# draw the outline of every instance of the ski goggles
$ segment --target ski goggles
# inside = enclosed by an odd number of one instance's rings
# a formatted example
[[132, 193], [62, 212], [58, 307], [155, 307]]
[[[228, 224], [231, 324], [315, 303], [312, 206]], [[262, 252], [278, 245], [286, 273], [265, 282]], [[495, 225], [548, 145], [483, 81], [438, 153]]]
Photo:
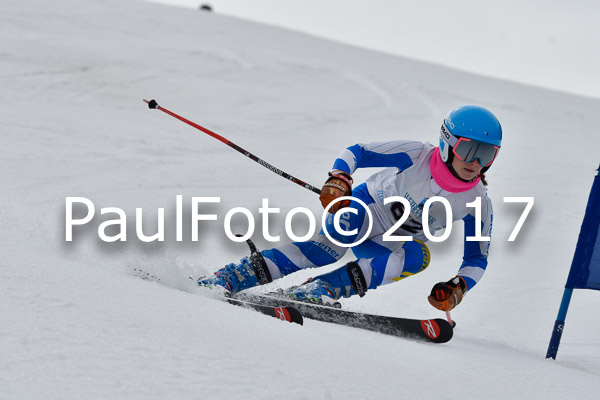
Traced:
[[495, 159], [499, 150], [499, 146], [481, 142], [463, 137], [459, 137], [458, 140], [452, 149], [455, 156], [460, 160], [466, 163], [471, 163], [474, 159], [478, 159], [481, 166], [484, 167], [489, 167]]

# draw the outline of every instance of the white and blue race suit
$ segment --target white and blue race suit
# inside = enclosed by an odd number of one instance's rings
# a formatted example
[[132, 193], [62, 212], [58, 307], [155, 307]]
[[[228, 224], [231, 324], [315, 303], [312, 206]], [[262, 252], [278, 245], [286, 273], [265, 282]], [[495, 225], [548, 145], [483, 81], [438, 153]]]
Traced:
[[[334, 162], [333, 170], [340, 170], [352, 175], [358, 168], [387, 167], [368, 178], [366, 182], [354, 188], [352, 196], [363, 201], [367, 205], [373, 216], [373, 226], [366, 241], [352, 248], [370, 290], [423, 271], [429, 264], [429, 253], [422, 224], [426, 222], [432, 234], [445, 228], [448, 222], [445, 206], [440, 202], [431, 202], [427, 221], [423, 221], [423, 206], [427, 199], [436, 196], [444, 197], [451, 204], [452, 222], [463, 219], [465, 228], [464, 257], [457, 274], [464, 278], [468, 290], [472, 289], [482, 277], [487, 265], [489, 241], [466, 241], [467, 236], [476, 236], [476, 230], [484, 237], [490, 236], [492, 227], [492, 204], [481, 181], [470, 189], [456, 193], [443, 190], [432, 177], [430, 163], [435, 147], [428, 143], [400, 140], [354, 145], [344, 150]], [[273, 279], [307, 268], [318, 267], [334, 263], [342, 257], [348, 248], [336, 245], [322, 231], [309, 241], [293, 243], [262, 252]], [[348, 206], [357, 209], [358, 213], [346, 212], [341, 217], [339, 226], [348, 232], [357, 229], [356, 235], [346, 236], [338, 233], [333, 226], [333, 215], [329, 215], [326, 225], [328, 233], [339, 242], [349, 244], [363, 237], [368, 227], [365, 210], [354, 201]], [[390, 202], [384, 205], [384, 200], [393, 196], [405, 197], [411, 206], [409, 219], [392, 235], [412, 236], [415, 240], [402, 242], [384, 240], [383, 235], [391, 229], [405, 211], [401, 202]], [[481, 225], [476, 227], [475, 208], [466, 206], [475, 200], [481, 198]]]

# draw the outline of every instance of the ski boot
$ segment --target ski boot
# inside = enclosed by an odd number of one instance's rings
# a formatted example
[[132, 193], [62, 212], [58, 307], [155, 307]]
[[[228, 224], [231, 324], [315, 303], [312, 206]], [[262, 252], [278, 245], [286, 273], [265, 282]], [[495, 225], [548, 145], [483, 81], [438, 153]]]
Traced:
[[309, 278], [307, 281], [300, 285], [289, 288], [285, 293], [290, 299], [320, 305], [330, 306], [338, 308], [342, 308], [340, 304], [337, 300], [330, 284], [326, 281], [314, 278]]
[[336, 301], [343, 297], [347, 298], [357, 294], [361, 297], [365, 295], [367, 288], [366, 280], [358, 264], [352, 262], [343, 267], [326, 274], [310, 279], [301, 285], [296, 287], [291, 288], [287, 291], [287, 295], [295, 300], [316, 304], [336, 307], [341, 308], [340, 303]]
[[232, 263], [227, 265], [219, 270], [215, 272], [213, 276], [201, 278], [197, 281], [197, 285], [212, 288], [215, 286], [220, 286], [224, 288], [227, 293], [231, 295], [248, 288], [256, 286], [259, 284], [253, 267], [248, 258], [242, 258], [239, 264]]
[[262, 255], [256, 248], [252, 242], [248, 240], [251, 251], [250, 257], [245, 257], [241, 259], [239, 264], [232, 263], [215, 272], [214, 276], [199, 278], [196, 283], [200, 286], [212, 288], [216, 285], [222, 287], [226, 290], [226, 294], [230, 296], [249, 288], [271, 282], [272, 278], [270, 272]]

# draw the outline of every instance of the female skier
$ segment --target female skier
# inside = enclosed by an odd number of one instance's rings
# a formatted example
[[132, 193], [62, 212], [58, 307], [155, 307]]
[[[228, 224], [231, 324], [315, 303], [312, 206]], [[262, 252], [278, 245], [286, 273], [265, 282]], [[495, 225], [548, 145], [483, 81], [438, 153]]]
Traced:
[[[333, 213], [328, 215], [325, 228], [334, 242], [322, 231], [312, 240], [290, 244], [277, 248], [254, 253], [248, 258], [243, 258], [239, 264], [230, 264], [218, 271], [213, 276], [199, 279], [198, 284], [202, 286], [220, 285], [232, 294], [248, 288], [267, 283], [301, 269], [324, 266], [336, 262], [344, 255], [347, 248], [365, 235], [369, 227], [367, 212], [360, 202], [367, 206], [372, 216], [372, 228], [365, 241], [351, 248], [358, 259], [329, 273], [317, 276], [288, 291], [289, 295], [297, 300], [329, 305], [340, 298], [357, 294], [362, 297], [367, 291], [421, 272], [428, 267], [430, 259], [422, 223], [426, 222], [431, 234], [446, 227], [447, 220], [446, 207], [439, 201], [431, 202], [427, 221], [423, 221], [424, 205], [427, 199], [437, 196], [445, 198], [451, 206], [452, 222], [462, 219], [465, 226], [464, 257], [456, 276], [448, 281], [435, 284], [428, 298], [431, 305], [442, 311], [451, 311], [482, 277], [487, 265], [489, 241], [481, 238], [490, 237], [492, 225], [492, 204], [486, 193], [485, 173], [490, 167], [498, 154], [502, 137], [501, 125], [495, 116], [483, 107], [467, 105], [454, 109], [446, 116], [441, 127], [439, 148], [427, 143], [403, 140], [354, 145], [344, 150], [336, 160], [321, 193], [320, 200], [325, 208], [341, 197], [349, 196], [353, 198], [339, 200], [330, 206], [331, 213], [343, 208], [337, 220]], [[352, 189], [353, 181], [351, 176], [357, 168], [389, 167], [373, 175], [364, 183]], [[391, 229], [394, 236], [411, 236], [413, 240], [398, 242], [385, 235]], [[476, 209], [471, 203], [480, 198], [481, 220], [476, 220]], [[394, 227], [407, 211], [405, 205], [410, 206], [407, 217], [400, 227]], [[474, 236], [478, 241], [466, 239]]]

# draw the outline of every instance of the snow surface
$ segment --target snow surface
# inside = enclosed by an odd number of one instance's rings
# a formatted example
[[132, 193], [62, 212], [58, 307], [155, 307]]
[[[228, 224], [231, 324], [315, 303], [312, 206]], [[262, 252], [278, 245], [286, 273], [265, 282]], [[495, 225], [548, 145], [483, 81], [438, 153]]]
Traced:
[[[0, 214], [0, 398], [286, 398], [290, 399], [364, 397], [375, 398], [504, 399], [508, 398], [595, 399], [600, 391], [599, 293], [595, 291], [575, 291], [557, 361], [544, 359], [598, 160], [599, 141], [596, 124], [600, 101], [487, 78], [228, 17], [130, 0], [60, 0], [55, 2], [4, 0], [0, 5], [0, 80], [1, 172], [3, 192]], [[307, 320], [303, 328], [225, 304], [196, 287], [188, 277], [199, 277], [247, 254], [245, 246], [226, 239], [222, 223], [226, 211], [236, 206], [252, 209], [257, 219], [255, 242], [263, 249], [271, 245], [262, 238], [258, 210], [264, 197], [282, 214], [271, 218], [270, 233], [284, 235], [284, 217], [293, 207], [306, 206], [319, 216], [320, 206], [315, 195], [284, 180], [208, 136], [144, 104], [142, 98], [155, 98], [163, 106], [208, 127], [301, 179], [319, 186], [339, 150], [358, 142], [404, 138], [436, 142], [441, 119], [454, 106], [471, 102], [491, 108], [501, 119], [505, 133], [502, 151], [488, 176], [496, 213], [489, 269], [481, 282], [452, 314], [458, 323], [453, 340], [445, 345], [426, 344]], [[432, 265], [420, 275], [343, 302], [346, 308], [407, 317], [441, 317], [425, 300], [432, 284], [455, 275], [462, 253], [462, 233], [457, 223], [449, 241], [431, 245]], [[84, 196], [95, 202], [96, 214], [92, 224], [74, 229], [74, 242], [65, 243], [65, 197]], [[115, 215], [100, 215], [101, 207], [121, 207], [127, 214], [127, 243], [104, 243], [98, 237], [97, 227]], [[202, 211], [218, 213], [219, 221], [202, 221], [199, 242], [189, 240], [191, 196], [221, 196], [220, 206], [203, 206]], [[136, 238], [135, 208], [143, 209], [144, 232], [151, 234], [157, 227], [157, 208], [165, 208], [166, 242], [143, 243]], [[503, 196], [534, 196], [535, 206], [516, 242], [506, 241], [524, 206], [503, 203]], [[184, 195], [185, 242], [175, 241], [175, 196]], [[312, 270], [284, 278], [271, 287], [288, 286], [316, 273]], [[356, 176], [359, 181], [374, 171], [361, 171]]]
[[600, 98], [600, 82], [597, 78], [600, 67], [600, 54], [595, 50], [600, 42], [600, 30], [597, 23], [597, 16], [600, 12], [600, 3], [594, 0], [579, 0], [567, 3], [561, 0], [506, 0], [493, 2], [476, 0], [429, 0], [417, 2], [413, 0], [256, 0], [249, 1], [231, 0], [149, 0], [157, 2], [198, 9], [200, 4], [210, 4], [215, 12], [292, 29], [345, 43], [434, 63], [492, 77], [593, 97]]

